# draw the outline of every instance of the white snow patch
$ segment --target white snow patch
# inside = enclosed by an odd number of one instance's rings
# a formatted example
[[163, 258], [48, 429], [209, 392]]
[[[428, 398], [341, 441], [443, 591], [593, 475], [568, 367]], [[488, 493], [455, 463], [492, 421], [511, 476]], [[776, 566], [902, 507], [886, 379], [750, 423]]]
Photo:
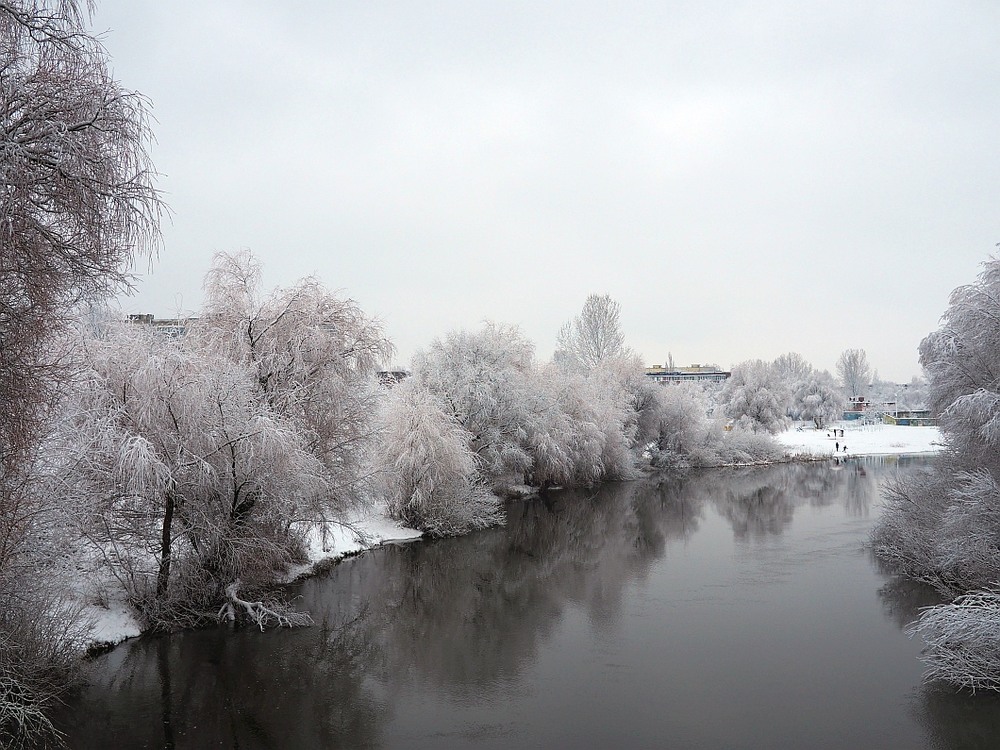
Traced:
[[404, 526], [388, 517], [384, 503], [377, 503], [371, 507], [357, 512], [342, 522], [322, 525], [312, 524], [305, 530], [308, 560], [306, 564], [297, 566], [290, 571], [288, 581], [311, 571], [317, 564], [339, 558], [388, 543], [406, 543], [423, 538], [420, 531]]
[[90, 638], [93, 645], [112, 645], [137, 636], [141, 634], [141, 630], [129, 606], [123, 601], [108, 602], [106, 606], [94, 604], [87, 605], [84, 609], [83, 616], [92, 622]]
[[[790, 429], [777, 435], [776, 439], [791, 455], [814, 456], [838, 455], [843, 456], [902, 454], [929, 454], [938, 452], [943, 448], [944, 440], [938, 427], [904, 426], [879, 424], [863, 425], [856, 422], [842, 421], [817, 431], [811, 423], [798, 423]], [[843, 429], [843, 438], [839, 435]]]

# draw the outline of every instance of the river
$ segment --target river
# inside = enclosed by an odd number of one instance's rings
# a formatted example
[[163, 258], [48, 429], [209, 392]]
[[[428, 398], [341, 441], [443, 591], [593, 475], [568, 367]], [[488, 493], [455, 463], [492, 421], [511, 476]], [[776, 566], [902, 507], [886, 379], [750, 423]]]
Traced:
[[1000, 697], [963, 694], [921, 682], [920, 645], [902, 632], [921, 606], [938, 601], [932, 592], [886, 575], [864, 546], [878, 510], [878, 486], [898, 472], [920, 471], [928, 459], [871, 459], [710, 471], [677, 478], [608, 484], [590, 491], [564, 491], [508, 505], [508, 525], [460, 538], [384, 547], [345, 561], [291, 591], [318, 623], [310, 628], [266, 632], [221, 628], [130, 642], [88, 664], [91, 685], [60, 718], [71, 748], [662, 748], [992, 748], [1000, 746]]

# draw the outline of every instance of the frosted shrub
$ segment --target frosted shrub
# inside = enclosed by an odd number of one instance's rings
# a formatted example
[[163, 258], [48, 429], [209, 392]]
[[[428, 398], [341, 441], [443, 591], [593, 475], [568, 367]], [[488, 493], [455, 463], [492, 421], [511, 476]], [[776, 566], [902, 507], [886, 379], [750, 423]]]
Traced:
[[946, 595], [954, 595], [970, 589], [990, 586], [1000, 579], [1000, 489], [987, 471], [946, 473], [940, 471], [916, 476], [887, 485], [882, 496], [887, 506], [882, 519], [873, 532], [872, 539], [875, 554], [891, 563], [898, 572], [930, 584]]
[[380, 488], [386, 499], [390, 515], [405, 524], [434, 536], [459, 534], [503, 522], [503, 515], [499, 499], [486, 488], [477, 470], [477, 457], [470, 447], [470, 434], [446, 408], [442, 400], [412, 380], [395, 386], [388, 396], [381, 414], [381, 444], [372, 454]]
[[1000, 492], [994, 477], [988, 471], [981, 470], [970, 472], [960, 472], [955, 475], [947, 497], [947, 504], [938, 534], [938, 552], [936, 564], [944, 576], [965, 588], [979, 588], [995, 584], [1000, 578]]
[[413, 359], [413, 378], [423, 390], [438, 398], [442, 409], [468, 433], [470, 449], [478, 456], [480, 470], [487, 481], [499, 484], [516, 477], [519, 482], [532, 463], [524, 446], [528, 438], [528, 425], [532, 418], [532, 393], [528, 382], [533, 366], [533, 347], [516, 328], [487, 323], [479, 332], [458, 331], [434, 341], [428, 350], [417, 352]]
[[700, 443], [689, 454], [690, 464], [695, 467], [709, 467], [743, 465], [772, 462], [781, 459], [783, 455], [781, 448], [769, 434], [744, 430], [739, 427], [726, 431], [718, 421], [707, 423], [702, 433]]
[[767, 463], [779, 460], [783, 457], [783, 451], [770, 434], [736, 429], [724, 433], [723, 438], [718, 444], [719, 464], [728, 465]]
[[644, 420], [644, 412], [655, 406], [647, 399], [641, 388], [647, 383], [637, 382], [637, 378], [645, 378], [635, 359], [629, 358], [605, 361], [592, 371], [586, 380], [585, 392], [588, 396], [593, 413], [594, 422], [600, 432], [602, 445], [600, 462], [603, 467], [603, 479], [630, 479], [636, 476], [636, 448], [642, 446], [638, 439], [639, 423]]
[[655, 441], [647, 448], [651, 465], [655, 468], [666, 470], [682, 470], [692, 466], [703, 465], [700, 454], [707, 438], [707, 425], [708, 397], [705, 391], [698, 383], [683, 382], [665, 387], [657, 387], [656, 398], [657, 402], [658, 430]]
[[791, 400], [790, 393], [772, 366], [759, 359], [738, 364], [733, 368], [731, 376], [724, 385], [719, 397], [726, 415], [750, 431], [777, 433], [789, 425], [787, 413]]
[[993, 590], [979, 590], [958, 597], [951, 603], [927, 608], [922, 611], [918, 620], [906, 631], [911, 635], [919, 635], [925, 644], [921, 657], [927, 666], [925, 678], [931, 680], [938, 679], [973, 690], [1000, 690], [1000, 593]]
[[948, 584], [942, 581], [941, 571], [937, 569], [939, 535], [946, 503], [949, 481], [941, 474], [921, 473], [910, 476], [906, 479], [887, 482], [882, 491], [884, 511], [872, 534], [873, 550], [877, 556], [889, 563], [896, 572], [928, 583], [944, 591], [950, 590]]
[[529, 428], [528, 449], [532, 457], [531, 482], [539, 486], [585, 484], [598, 480], [605, 474], [602, 458], [605, 433], [599, 424], [599, 410], [595, 408], [587, 379], [581, 375], [571, 375], [551, 365], [538, 371], [532, 385], [539, 395], [537, 403], [541, 406]]

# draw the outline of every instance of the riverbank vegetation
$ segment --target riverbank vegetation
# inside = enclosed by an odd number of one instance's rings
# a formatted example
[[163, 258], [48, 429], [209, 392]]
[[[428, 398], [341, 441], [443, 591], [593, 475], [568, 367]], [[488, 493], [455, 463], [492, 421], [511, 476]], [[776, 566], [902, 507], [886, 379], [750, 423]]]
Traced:
[[925, 338], [920, 346], [920, 359], [928, 375], [931, 407], [940, 414], [940, 424], [948, 446], [930, 471], [896, 483], [886, 492], [887, 507], [872, 536], [875, 553], [901, 574], [928, 583], [945, 596], [956, 597], [952, 603], [926, 609], [910, 631], [924, 637], [928, 676], [975, 689], [1000, 689], [1000, 597], [1000, 383], [1000, 260], [990, 259], [974, 283], [955, 289], [939, 329]]

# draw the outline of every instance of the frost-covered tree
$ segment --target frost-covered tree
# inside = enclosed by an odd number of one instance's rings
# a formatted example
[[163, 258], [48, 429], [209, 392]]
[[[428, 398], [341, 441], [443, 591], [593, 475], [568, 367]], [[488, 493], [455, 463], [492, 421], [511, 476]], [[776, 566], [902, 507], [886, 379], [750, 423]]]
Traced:
[[[771, 364], [772, 371], [777, 379], [784, 384], [785, 388], [789, 393], [794, 395], [802, 385], [806, 381], [813, 375], [814, 368], [801, 354], [790, 352], [776, 358]], [[788, 416], [793, 419], [802, 419], [800, 405], [793, 397], [789, 403]]]
[[844, 387], [845, 393], [848, 397], [867, 396], [869, 391], [869, 386], [872, 382], [872, 369], [866, 353], [863, 349], [846, 349], [839, 357], [836, 364], [837, 373]]
[[637, 450], [641, 450], [643, 439], [651, 439], [655, 434], [657, 404], [646, 389], [657, 387], [646, 380], [639, 361], [633, 357], [606, 359], [588, 375], [568, 378], [568, 384], [577, 391], [572, 397], [565, 393], [561, 403], [564, 410], [571, 417], [575, 435], [590, 435], [593, 427], [597, 427], [600, 449], [599, 459], [596, 463], [588, 452], [574, 450], [575, 473], [581, 480], [591, 475], [594, 479], [627, 479], [633, 477]]
[[305, 278], [289, 288], [262, 295], [260, 265], [248, 250], [217, 254], [205, 280], [206, 297], [203, 317], [191, 327], [190, 337], [218, 350], [233, 362], [249, 366], [270, 408], [297, 423], [306, 437], [309, 450], [322, 461], [329, 475], [330, 484], [342, 507], [357, 498], [364, 450], [373, 430], [371, 422], [378, 390], [375, 371], [392, 357], [393, 349], [379, 321], [366, 315], [355, 302], [332, 293], [315, 277]]
[[605, 359], [588, 374], [566, 370], [556, 365], [539, 369], [533, 363], [533, 348], [517, 329], [488, 323], [478, 332], [453, 332], [413, 358], [412, 384], [432, 395], [441, 404], [446, 416], [464, 428], [480, 474], [498, 492], [523, 481], [539, 486], [583, 484], [607, 478], [633, 477], [638, 431], [653, 429], [655, 406], [638, 360]]
[[827, 371], [813, 371], [798, 383], [792, 398], [793, 410], [803, 419], [812, 419], [817, 429], [822, 429], [826, 423], [841, 418], [846, 404], [846, 400], [841, 389], [833, 376]]
[[789, 420], [786, 416], [790, 395], [784, 383], [779, 379], [770, 365], [762, 360], [750, 360], [734, 366], [730, 377], [726, 382], [719, 397], [727, 416], [734, 421], [737, 427], [754, 432], [776, 433], [787, 427]]
[[61, 429], [53, 441], [56, 486], [84, 537], [105, 560], [150, 628], [166, 628], [196, 624], [216, 608], [235, 616], [235, 608], [262, 626], [269, 621], [287, 624], [302, 620], [275, 607], [240, 599], [240, 588], [258, 592], [295, 559], [299, 547], [291, 522], [314, 515], [329, 495], [325, 472], [294, 423], [260, 398], [254, 371], [194, 341], [165, 339], [146, 326], [121, 323], [98, 337], [81, 341], [81, 371]]
[[620, 323], [620, 305], [609, 296], [592, 294], [588, 296], [581, 313], [562, 327], [557, 336], [558, 347], [553, 360], [566, 368], [587, 372], [604, 360], [623, 357], [628, 353], [624, 343], [624, 335]]
[[1000, 659], [989, 630], [998, 610], [992, 592], [1000, 578], [1000, 393], [1000, 285], [1000, 260], [990, 259], [974, 283], [955, 289], [938, 330], [926, 337], [920, 345], [920, 359], [928, 378], [930, 407], [940, 415], [940, 424], [948, 446], [929, 472], [888, 487], [885, 511], [873, 534], [874, 551], [903, 574], [927, 582], [949, 595], [970, 595], [947, 607], [924, 610], [916, 629], [927, 639], [930, 674], [970, 687], [1000, 688]]
[[470, 447], [480, 463], [480, 470], [489, 482], [502, 484], [523, 476], [532, 463], [525, 446], [529, 424], [533, 419], [533, 396], [529, 383], [533, 362], [533, 345], [515, 328], [487, 322], [478, 332], [457, 331], [435, 340], [427, 350], [416, 353], [412, 361], [413, 379], [418, 385], [438, 398], [444, 404], [448, 414], [470, 433]]
[[527, 449], [532, 461], [529, 479], [538, 486], [587, 484], [609, 478], [627, 478], [634, 475], [634, 453], [637, 416], [632, 404], [633, 393], [617, 379], [623, 374], [612, 367], [588, 375], [568, 372], [553, 364], [537, 370], [534, 380], [535, 419], [529, 424]]
[[434, 536], [459, 534], [501, 522], [503, 514], [499, 499], [487, 488], [478, 470], [477, 456], [470, 447], [471, 434], [447, 408], [443, 401], [411, 378], [395, 387], [388, 395], [380, 416], [381, 445], [374, 452], [374, 467], [378, 480], [377, 485], [385, 497], [390, 515], [404, 523]]
[[46, 605], [35, 600], [38, 579], [27, 540], [43, 516], [32, 483], [32, 469], [47, 414], [57, 399], [64, 361], [55, 342], [77, 300], [120, 290], [127, 282], [127, 265], [135, 256], [155, 247], [160, 206], [147, 151], [149, 139], [145, 102], [112, 78], [105, 50], [85, 28], [87, 4], [71, 0], [5, 0], [0, 3], [0, 643], [0, 745], [52, 738], [46, 711], [68, 666], [39, 655], [62, 652], [48, 640], [54, 631], [45, 624]]
[[785, 383], [789, 390], [793, 390], [804, 380], [812, 375], [814, 368], [802, 355], [794, 352], [789, 352], [776, 358], [771, 365], [774, 375], [781, 381]]
[[30, 2], [12, 0], [0, 4], [0, 268], [0, 391], [0, 470], [9, 475], [36, 438], [39, 410], [46, 408], [51, 384], [60, 367], [50, 354], [51, 336], [60, 329], [74, 303], [87, 296], [107, 294], [121, 289], [128, 282], [126, 267], [138, 251], [151, 250], [156, 240], [160, 206], [146, 149], [150, 138], [143, 98], [122, 88], [111, 76], [105, 51], [84, 29], [84, 11], [76, 0]]
[[659, 407], [658, 394], [662, 387], [648, 378], [645, 374], [643, 362], [639, 356], [630, 353], [624, 356], [607, 359], [591, 372], [590, 376], [608, 397], [614, 398], [621, 402], [627, 413], [626, 433], [633, 444], [641, 445], [657, 437], [659, 430], [658, 411]]
[[899, 383], [883, 380], [879, 377], [878, 371], [874, 371], [870, 399], [875, 404], [895, 404], [897, 409], [911, 410], [928, 408], [928, 385], [926, 379], [920, 376], [916, 376], [908, 383]]
[[908, 384], [899, 392], [899, 402], [901, 407], [907, 409], [912, 410], [925, 409], [929, 408], [929, 387], [926, 378], [919, 376], [914, 376]]
[[[528, 449], [532, 459], [532, 479], [537, 484], [585, 484], [604, 479], [627, 479], [635, 476], [636, 453], [647, 443], [659, 436], [659, 402], [656, 397], [658, 386], [646, 379], [640, 359], [633, 356], [606, 358], [588, 373], [568, 371], [556, 364], [542, 369], [536, 381], [536, 402], [535, 412], [537, 417], [531, 429]], [[547, 442], [536, 439], [539, 432], [548, 437]]]
[[658, 436], [651, 456], [654, 466], [661, 468], [684, 468], [690, 465], [690, 455], [702, 447], [708, 427], [708, 397], [705, 391], [698, 383], [687, 381], [660, 387], [657, 393], [659, 424]]

